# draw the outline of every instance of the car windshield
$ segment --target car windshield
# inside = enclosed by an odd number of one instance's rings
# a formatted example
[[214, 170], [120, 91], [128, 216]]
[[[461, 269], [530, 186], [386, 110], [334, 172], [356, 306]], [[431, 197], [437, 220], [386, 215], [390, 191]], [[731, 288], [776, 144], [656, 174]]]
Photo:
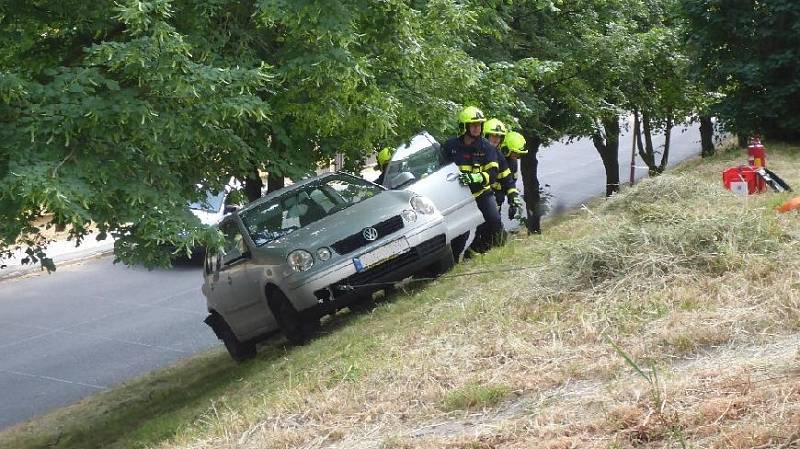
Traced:
[[350, 175], [334, 174], [294, 188], [290, 187], [286, 192], [241, 213], [242, 221], [255, 244], [259, 246], [267, 243], [374, 196], [384, 190], [373, 184]]
[[220, 210], [223, 202], [225, 198], [225, 192], [215, 192], [208, 190], [210, 191], [206, 191], [206, 197], [199, 201], [190, 203], [189, 206], [190, 209], [207, 211], [212, 212], [216, 212]]
[[444, 156], [438, 143], [432, 143], [416, 151], [404, 155], [400, 154], [388, 164], [385, 179], [385, 185], [390, 185], [391, 180], [400, 173], [409, 172], [414, 175], [415, 180], [421, 179], [439, 169], [445, 163]]

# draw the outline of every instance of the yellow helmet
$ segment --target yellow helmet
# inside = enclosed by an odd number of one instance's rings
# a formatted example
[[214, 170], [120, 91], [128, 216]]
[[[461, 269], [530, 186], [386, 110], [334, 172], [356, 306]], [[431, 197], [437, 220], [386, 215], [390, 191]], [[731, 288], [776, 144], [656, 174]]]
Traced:
[[461, 134], [466, 133], [468, 124], [475, 123], [482, 123], [486, 121], [485, 117], [482, 111], [476, 107], [472, 106], [468, 106], [463, 109], [458, 115], [458, 119], [459, 127]]
[[529, 152], [524, 148], [526, 141], [523, 135], [514, 131], [506, 133], [502, 146], [508, 150], [507, 154], [512, 152], [521, 155], [526, 154]]
[[385, 147], [379, 151], [377, 155], [377, 162], [379, 167], [383, 168], [388, 164], [392, 157], [394, 150], [389, 147]]
[[507, 127], [499, 120], [494, 118], [484, 122], [483, 131], [484, 136], [494, 134], [492, 135], [496, 135], [505, 136], [507, 133]]

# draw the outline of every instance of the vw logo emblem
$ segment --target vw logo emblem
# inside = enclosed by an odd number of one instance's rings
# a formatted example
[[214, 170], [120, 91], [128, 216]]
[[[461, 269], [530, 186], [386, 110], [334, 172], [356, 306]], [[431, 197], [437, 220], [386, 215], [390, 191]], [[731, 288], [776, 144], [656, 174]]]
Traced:
[[362, 234], [366, 241], [375, 241], [378, 237], [378, 232], [375, 228], [371, 227], [368, 227], [363, 229]]

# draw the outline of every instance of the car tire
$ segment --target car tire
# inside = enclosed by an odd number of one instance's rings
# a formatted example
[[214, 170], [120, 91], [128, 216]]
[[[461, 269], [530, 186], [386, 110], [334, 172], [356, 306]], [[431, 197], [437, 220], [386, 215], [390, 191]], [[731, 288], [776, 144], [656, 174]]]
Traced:
[[304, 345], [319, 327], [319, 319], [306, 319], [296, 310], [285, 295], [277, 289], [270, 291], [270, 303], [273, 313], [278, 324], [287, 340], [294, 345]]
[[214, 313], [206, 319], [206, 323], [211, 326], [217, 336], [223, 343], [231, 358], [237, 362], [242, 362], [253, 358], [257, 355], [256, 344], [252, 342], [243, 342], [238, 339], [228, 324], [221, 315]]
[[348, 303], [348, 307], [352, 312], [357, 313], [362, 313], [367, 312], [373, 308], [375, 304], [372, 295], [363, 295], [358, 297], [349, 304]]
[[455, 262], [452, 251], [448, 250], [438, 261], [434, 263], [429, 266], [421, 273], [423, 277], [427, 277], [436, 278], [446, 273], [451, 270], [455, 266]]

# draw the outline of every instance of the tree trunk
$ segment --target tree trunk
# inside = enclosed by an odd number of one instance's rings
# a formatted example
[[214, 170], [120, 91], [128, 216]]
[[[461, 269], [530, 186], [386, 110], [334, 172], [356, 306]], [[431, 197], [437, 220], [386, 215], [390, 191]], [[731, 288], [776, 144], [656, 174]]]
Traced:
[[643, 112], [642, 117], [642, 125], [645, 143], [645, 151], [648, 157], [645, 161], [647, 163], [649, 170], [649, 176], [655, 176], [659, 174], [655, 159], [655, 152], [652, 139], [652, 129], [649, 114]]
[[604, 133], [599, 130], [592, 136], [593, 143], [600, 156], [604, 166], [606, 174], [606, 196], [609, 197], [620, 189], [619, 178], [619, 164], [618, 159], [620, 127], [618, 116], [612, 116], [610, 117], [604, 117], [601, 121]]
[[671, 131], [673, 127], [673, 121], [672, 116], [668, 114], [666, 119], [665, 130], [665, 139], [664, 148], [659, 166], [658, 167], [658, 173], [661, 174], [666, 170], [668, 162], [671, 139]]
[[749, 139], [747, 135], [743, 134], [738, 134], [737, 137], [738, 144], [740, 148], [747, 148]]
[[655, 166], [654, 155], [650, 152], [646, 151], [642, 138], [642, 130], [643, 124], [641, 119], [639, 119], [638, 111], [635, 111], [635, 118], [639, 126], [635, 130], [636, 134], [635, 137], [639, 155], [643, 161], [649, 168]]
[[541, 220], [542, 212], [540, 192], [540, 184], [538, 178], [538, 163], [537, 156], [538, 150], [541, 144], [541, 139], [537, 136], [526, 135], [528, 153], [521, 157], [520, 167], [523, 184], [524, 195], [524, 199], [527, 206], [527, 215], [526, 226], [529, 234], [541, 234]]
[[274, 172], [270, 172], [267, 179], [267, 194], [285, 187], [285, 178]]
[[700, 115], [701, 153], [702, 158], [714, 156], [715, 152], [715, 149], [713, 141], [713, 124], [710, 116]]
[[257, 200], [261, 197], [261, 193], [263, 186], [263, 182], [261, 179], [257, 168], [254, 168], [250, 174], [245, 181], [244, 190], [247, 197], [250, 202]]

